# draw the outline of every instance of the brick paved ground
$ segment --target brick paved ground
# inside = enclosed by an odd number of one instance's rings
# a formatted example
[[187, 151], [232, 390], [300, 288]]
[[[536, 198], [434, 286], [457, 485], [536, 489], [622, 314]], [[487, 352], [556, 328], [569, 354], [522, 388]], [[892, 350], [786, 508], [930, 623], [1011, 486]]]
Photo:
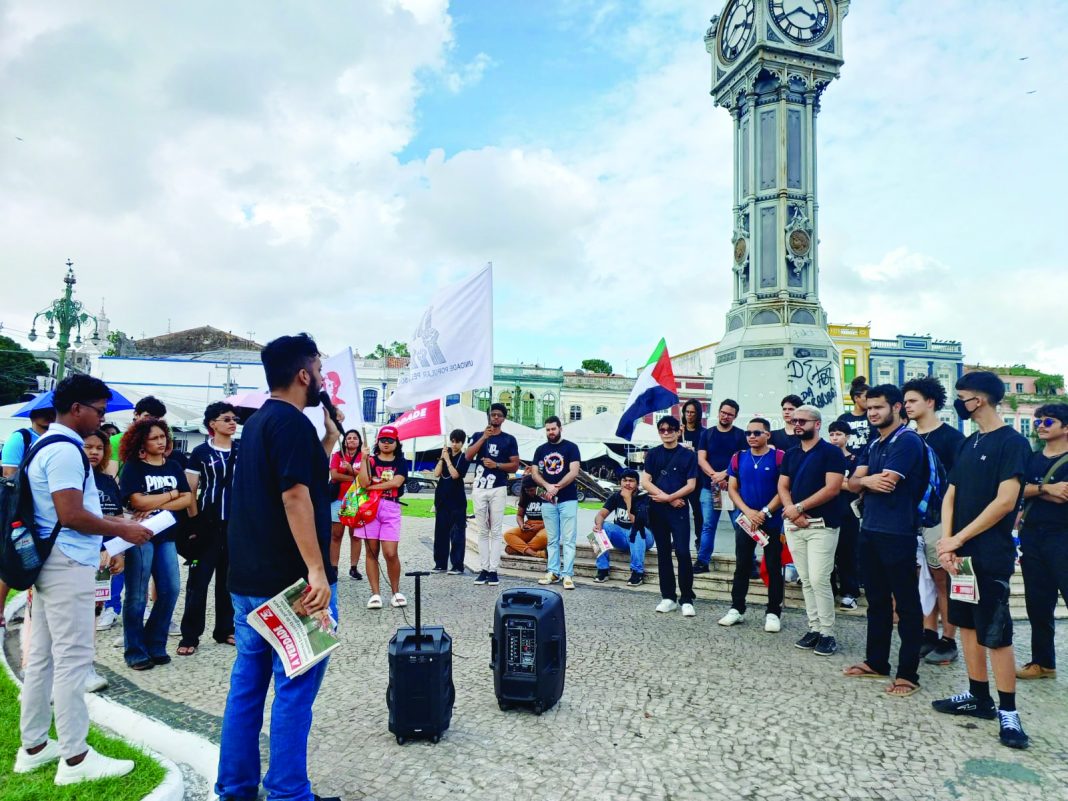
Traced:
[[[386, 643], [403, 618], [398, 610], [364, 611], [368, 585], [343, 578], [340, 588], [345, 645], [333, 657], [317, 703], [310, 758], [315, 790], [352, 799], [523, 799], [553, 801], [570, 798], [655, 800], [724, 799], [1049, 799], [1068, 798], [1068, 706], [1064, 679], [1021, 684], [1018, 701], [1034, 745], [1028, 752], [1015, 752], [998, 745], [996, 723], [956, 719], [931, 713], [928, 703], [964, 687], [963, 665], [921, 668], [922, 692], [906, 700], [883, 697], [880, 683], [840, 678], [840, 669], [862, 657], [864, 619], [840, 618], [841, 655], [822, 659], [791, 646], [804, 629], [800, 612], [788, 610], [781, 635], [764, 634], [753, 610], [746, 625], [728, 630], [715, 625], [727, 604], [699, 601], [696, 619], [654, 614], [655, 596], [586, 584], [565, 595], [569, 645], [566, 689], [559, 705], [539, 718], [524, 711], [501, 713], [495, 702], [488, 659], [492, 609], [499, 590], [528, 583], [505, 578], [500, 588], [474, 588], [470, 577], [431, 576], [424, 591], [424, 621], [444, 624], [454, 638], [457, 699], [452, 726], [440, 744], [414, 743], [400, 748], [388, 731], [385, 698], [387, 678]], [[172, 723], [217, 739], [233, 651], [208, 639], [197, 655], [139, 675], [124, 668], [120, 649], [110, 646], [117, 630], [101, 635], [97, 661], [120, 679], [113, 694]], [[429, 567], [432, 520], [405, 519], [401, 552], [407, 569]], [[1059, 655], [1068, 665], [1068, 625], [1059, 624]], [[1028, 625], [1017, 623], [1017, 641], [1027, 649]]]

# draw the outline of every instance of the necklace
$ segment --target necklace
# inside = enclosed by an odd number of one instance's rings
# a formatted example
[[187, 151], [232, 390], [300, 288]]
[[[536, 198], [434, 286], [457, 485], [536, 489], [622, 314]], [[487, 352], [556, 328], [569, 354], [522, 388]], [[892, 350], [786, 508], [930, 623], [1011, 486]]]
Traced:
[[977, 449], [982, 439], [986, 435], [984, 432], [976, 431], [976, 437], [973, 443], [973, 449]]
[[752, 451], [750, 450], [749, 452], [751, 460], [752, 461], [754, 470], [758, 470], [760, 464], [765, 456], [769, 453], [767, 451], [758, 458], [760, 459], [754, 458]]

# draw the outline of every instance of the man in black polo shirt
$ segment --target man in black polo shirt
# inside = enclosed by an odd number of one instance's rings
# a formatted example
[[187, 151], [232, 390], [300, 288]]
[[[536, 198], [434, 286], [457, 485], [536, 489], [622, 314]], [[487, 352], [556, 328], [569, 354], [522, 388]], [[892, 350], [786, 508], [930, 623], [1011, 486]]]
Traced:
[[307, 749], [312, 717], [311, 709], [329, 660], [324, 659], [300, 675], [288, 679], [277, 654], [246, 620], [250, 612], [303, 577], [309, 585], [302, 604], [311, 615], [331, 607], [336, 619], [336, 568], [330, 566], [331, 525], [328, 456], [340, 435], [330, 416], [324, 413], [325, 437], [321, 442], [303, 409], [320, 405], [321, 363], [316, 342], [304, 333], [277, 338], [260, 352], [271, 396], [243, 427], [241, 468], [235, 472], [232, 513], [228, 529], [230, 555], [229, 586], [234, 603], [237, 653], [223, 719], [216, 793], [221, 799], [255, 798], [261, 781], [259, 739], [266, 697], [273, 674], [274, 694], [271, 718], [269, 772], [262, 778], [268, 797], [311, 798], [311, 789], [307, 773]]
[[[961, 642], [970, 685], [968, 691], [931, 704], [936, 711], [988, 719], [999, 718], [1001, 744], [1014, 748], [1026, 748], [1029, 743], [1016, 709], [1015, 686], [1016, 681], [1012, 621], [1009, 606], [1009, 581], [1015, 569], [1016, 552], [1012, 530], [1022, 491], [1031, 449], [1026, 439], [1003, 421], [996, 408], [1004, 395], [1004, 385], [998, 376], [985, 370], [963, 374], [956, 384], [957, 398], [953, 404], [961, 419], [972, 419], [979, 429], [964, 441], [950, 477], [942, 514], [943, 536], [937, 547], [943, 566], [955, 576], [962, 557], [970, 557], [977, 590], [977, 604], [950, 598], [949, 619], [961, 629]], [[990, 696], [987, 663], [988, 654], [1000, 698], [997, 708]]]
[[844, 669], [847, 677], [885, 677], [891, 672], [889, 659], [895, 609], [898, 616], [900, 643], [897, 675], [885, 691], [889, 695], [901, 698], [915, 693], [919, 687], [918, 669], [923, 617], [919, 589], [916, 559], [921, 529], [918, 504], [927, 485], [928, 471], [925, 448], [919, 436], [901, 422], [902, 393], [895, 385], [873, 386], [866, 394], [867, 414], [874, 436], [859, 458], [857, 468], [849, 482], [849, 490], [855, 493], [865, 492], [860, 534], [860, 550], [868, 604], [868, 623], [865, 661]]
[[674, 417], [669, 415], [660, 418], [656, 425], [663, 444], [653, 448], [646, 453], [641, 481], [642, 488], [649, 494], [650, 503], [649, 520], [657, 550], [659, 582], [662, 599], [656, 608], [656, 612], [667, 613], [677, 609], [675, 572], [672, 562], [672, 550], [676, 555], [678, 563], [678, 583], [681, 596], [682, 616], [695, 617], [693, 585], [693, 570], [690, 551], [690, 521], [686, 497], [696, 489], [697, 461], [692, 452], [678, 445], [680, 422]]

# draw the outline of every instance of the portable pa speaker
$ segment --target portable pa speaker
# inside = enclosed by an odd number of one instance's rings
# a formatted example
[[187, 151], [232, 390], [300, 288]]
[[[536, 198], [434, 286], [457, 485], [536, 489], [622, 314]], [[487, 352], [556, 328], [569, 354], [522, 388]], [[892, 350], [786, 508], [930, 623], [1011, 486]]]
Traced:
[[539, 588], [520, 588], [503, 592], [496, 603], [491, 648], [491, 667], [494, 672], [494, 690], [501, 710], [507, 710], [517, 705], [529, 706], [538, 715], [556, 704], [563, 692], [566, 663], [566, 635], [563, 601], [557, 592]]

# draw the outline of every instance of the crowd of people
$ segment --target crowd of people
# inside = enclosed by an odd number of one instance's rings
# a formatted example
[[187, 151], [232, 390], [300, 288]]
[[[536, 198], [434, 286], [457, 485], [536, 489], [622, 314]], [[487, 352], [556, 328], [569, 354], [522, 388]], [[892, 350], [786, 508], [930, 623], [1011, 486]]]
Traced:
[[[717, 622], [726, 628], [744, 623], [753, 575], [767, 580], [763, 631], [781, 632], [786, 565], [793, 565], [802, 587], [807, 631], [794, 645], [822, 657], [837, 653], [836, 612], [855, 613], [866, 598], [867, 636], [863, 658], [843, 670], [844, 677], [884, 679], [887, 696], [908, 697], [920, 690], [919, 663], [950, 664], [963, 652], [970, 687], [932, 705], [937, 712], [999, 720], [1001, 743], [1018, 749], [1028, 745], [1016, 706], [1015, 681], [1055, 676], [1053, 617], [1058, 595], [1068, 597], [1068, 407], [1054, 402], [1037, 409], [1035, 427], [1042, 446], [1036, 451], [996, 413], [1005, 388], [992, 373], [972, 372], [958, 380], [953, 407], [977, 428], [968, 438], [937, 417], [948, 400], [940, 382], [927, 376], [898, 386], [853, 382], [851, 411], [832, 421], [793, 394], [782, 400], [783, 429], [756, 415], [739, 428], [740, 404], [724, 399], [707, 429], [698, 400], [683, 403], [681, 420], [667, 414], [656, 421], [661, 444], [645, 452], [641, 467], [622, 470], [619, 487], [596, 513], [592, 528], [629, 557], [629, 587], [644, 584], [647, 551], [655, 550], [660, 596], [655, 612], [696, 617], [695, 574], [711, 572], [717, 526], [724, 510], [733, 522], [735, 559], [730, 608]], [[308, 586], [303, 605], [310, 614], [328, 609], [336, 622], [338, 566], [345, 534], [350, 541], [350, 578], [369, 582], [369, 610], [383, 609], [382, 561], [392, 608], [408, 604], [400, 588], [401, 501], [409, 469], [395, 426], [380, 427], [373, 445], [324, 410], [322, 439], [303, 410], [320, 405], [321, 362], [315, 341], [303, 334], [275, 339], [261, 353], [271, 397], [237, 432], [238, 411], [224, 401], [207, 406], [203, 422], [209, 438], [186, 456], [176, 450], [161, 401], [142, 398], [125, 432], [103, 427], [109, 388], [91, 376], [72, 375], [56, 386], [53, 409], [34, 411], [30, 427], [9, 438], [2, 451], [4, 475], [19, 473], [30, 489], [37, 532], [53, 544], [34, 585], [17, 773], [59, 760], [58, 784], [124, 774], [134, 763], [100, 756], [85, 743], [88, 720], [83, 694], [107, 685], [93, 670], [94, 633], [122, 621], [125, 663], [134, 671], [169, 664], [168, 636], [178, 634], [176, 656], [193, 657], [205, 631], [209, 588], [214, 578], [214, 641], [235, 648], [216, 789], [221, 798], [255, 797], [261, 781], [258, 739], [268, 687], [274, 681], [270, 766], [262, 786], [286, 797], [311, 797], [305, 761], [312, 706], [328, 661], [292, 679], [246, 619], [250, 611], [303, 577]], [[575, 589], [580, 453], [552, 416], [522, 482], [514, 524], [505, 529], [509, 479], [520, 467], [517, 441], [502, 429], [509, 410], [493, 403], [481, 433], [451, 432], [435, 464], [434, 572], [465, 575], [468, 468], [480, 565], [474, 584], [497, 586], [502, 553], [546, 561], [541, 584]], [[1018, 517], [1032, 659], [1016, 668], [1008, 584], [1017, 562]], [[374, 515], [356, 526], [341, 513], [354, 484], [374, 497]], [[612, 580], [610, 550], [597, 556], [595, 584]], [[181, 624], [174, 626], [182, 559], [188, 568]], [[109, 601], [93, 602], [98, 572], [112, 575]], [[166, 510], [176, 524], [153, 536], [145, 521]], [[974, 580], [971, 600], [951, 588], [958, 573]], [[929, 574], [934, 597], [925, 612], [920, 590]], [[901, 639], [894, 670], [890, 639], [895, 622]], [[47, 736], [54, 701], [58, 741]], [[115, 537], [126, 549], [105, 547]]]

